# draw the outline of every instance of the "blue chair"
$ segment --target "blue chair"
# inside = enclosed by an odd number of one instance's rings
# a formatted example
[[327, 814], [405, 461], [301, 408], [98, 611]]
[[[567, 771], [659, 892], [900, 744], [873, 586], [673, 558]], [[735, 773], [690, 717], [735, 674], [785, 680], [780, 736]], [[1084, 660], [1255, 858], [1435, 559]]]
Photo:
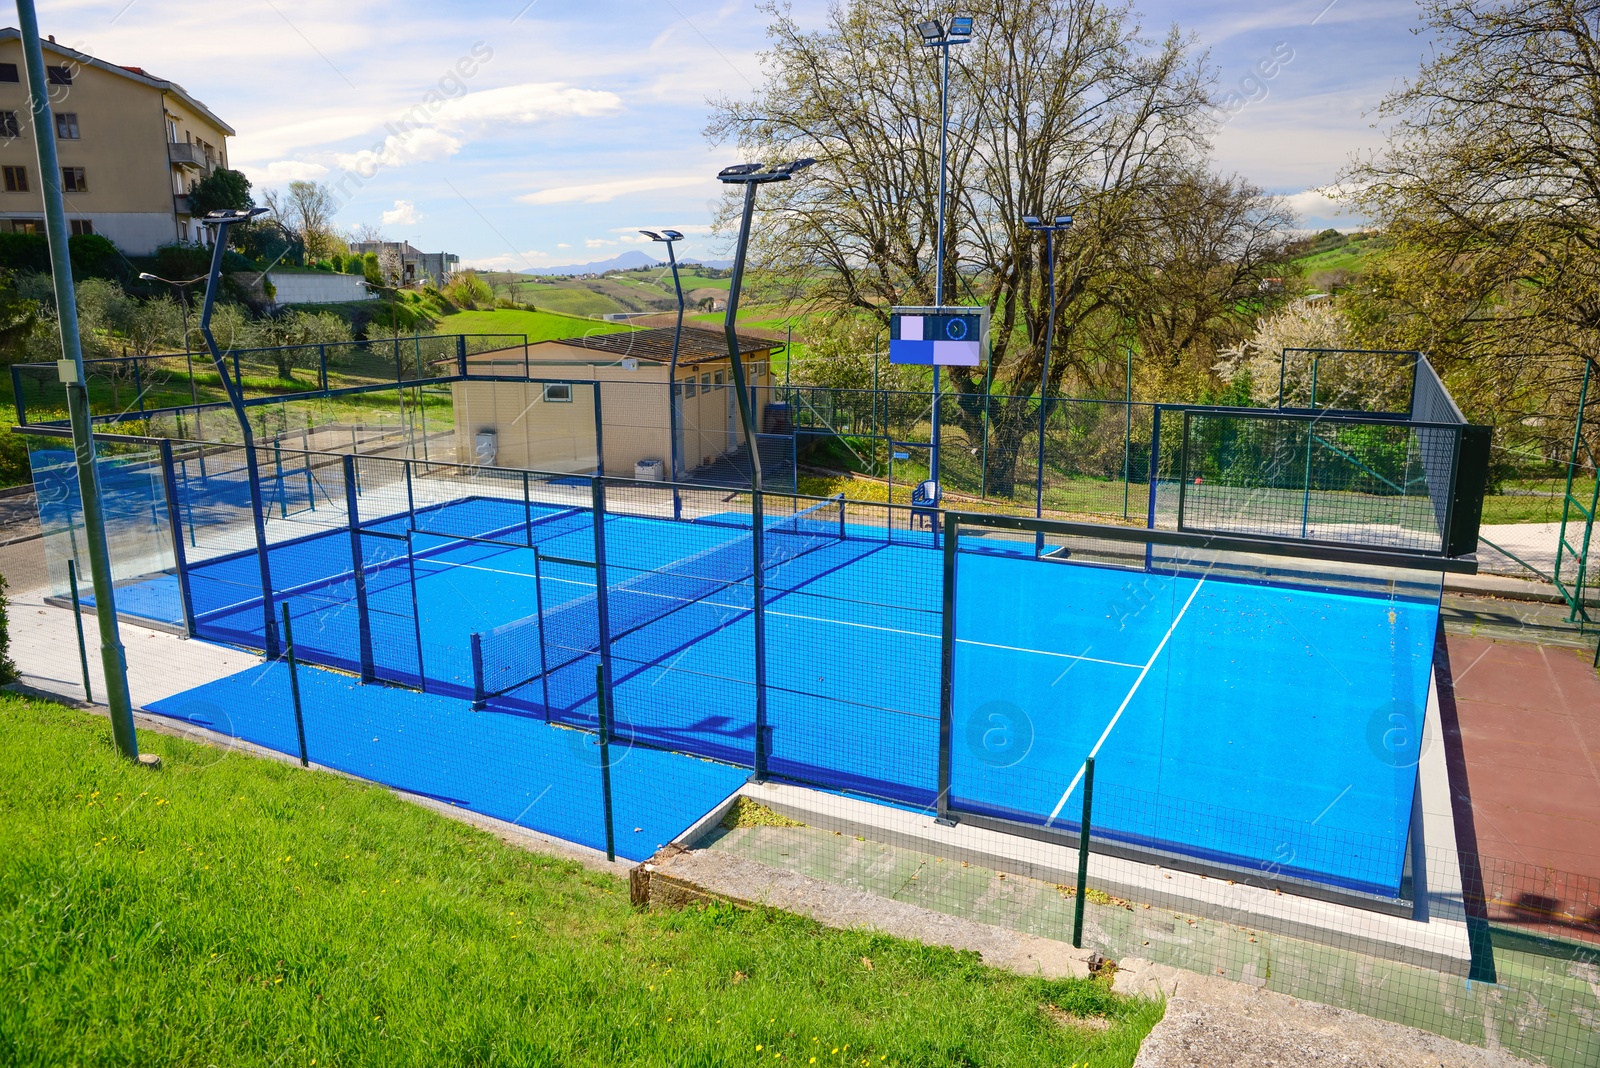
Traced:
[[920, 520], [926, 520], [929, 531], [937, 531], [939, 522], [939, 510], [942, 497], [942, 490], [939, 483], [930, 479], [922, 482], [913, 489], [911, 497], [912, 510], [911, 517], [911, 526], [914, 530]]

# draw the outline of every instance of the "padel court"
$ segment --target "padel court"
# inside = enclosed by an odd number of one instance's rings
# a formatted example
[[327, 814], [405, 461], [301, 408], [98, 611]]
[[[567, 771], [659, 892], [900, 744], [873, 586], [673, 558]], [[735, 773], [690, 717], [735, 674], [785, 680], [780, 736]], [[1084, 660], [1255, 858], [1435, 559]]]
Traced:
[[[939, 788], [941, 684], [946, 592], [953, 596], [948, 797], [953, 810], [1067, 834], [1078, 828], [1085, 757], [1095, 755], [1094, 834], [1106, 840], [1393, 899], [1402, 893], [1438, 609], [1438, 575], [1248, 553], [1181, 551], [1147, 541], [1060, 537], [1043, 544], [984, 527], [960, 531], [947, 592], [946, 535], [862, 525], [836, 500], [765, 519], [764, 529], [766, 761], [771, 776], [918, 809], [932, 806]], [[415, 770], [420, 792], [464, 799], [492, 778], [511, 792], [491, 808], [516, 808], [538, 764], [538, 736], [568, 747], [596, 726], [596, 667], [609, 666], [617, 738], [656, 761], [656, 797], [724, 796], [754, 761], [757, 676], [751, 517], [737, 510], [674, 520], [672, 508], [590, 507], [476, 496], [384, 515], [272, 545], [269, 557], [275, 604], [288, 604], [300, 659], [424, 691], [397, 699], [429, 702], [429, 714], [410, 728], [368, 732], [381, 689], [331, 675], [360, 698], [325, 703], [317, 715], [349, 720], [316, 728], [384, 739], [386, 759]], [[261, 649], [266, 617], [256, 553], [222, 554], [128, 588], [124, 603], [169, 601], [186, 581], [198, 636]], [[239, 707], [232, 679], [176, 698]]]

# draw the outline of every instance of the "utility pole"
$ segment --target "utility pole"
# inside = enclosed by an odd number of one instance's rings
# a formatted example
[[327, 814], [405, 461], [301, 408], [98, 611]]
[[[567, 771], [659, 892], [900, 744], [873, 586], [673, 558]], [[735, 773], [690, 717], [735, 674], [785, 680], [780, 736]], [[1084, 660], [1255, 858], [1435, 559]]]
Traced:
[[149, 764], [159, 763], [155, 756], [140, 757], [127, 679], [125, 652], [120, 639], [93, 440], [90, 403], [83, 361], [70, 257], [69, 238], [55, 138], [55, 127], [33, 0], [16, 0], [28, 84], [63, 355], [57, 367], [66, 388], [93, 591], [101, 642], [101, 657], [106, 683], [106, 696], [115, 744], [123, 756]]

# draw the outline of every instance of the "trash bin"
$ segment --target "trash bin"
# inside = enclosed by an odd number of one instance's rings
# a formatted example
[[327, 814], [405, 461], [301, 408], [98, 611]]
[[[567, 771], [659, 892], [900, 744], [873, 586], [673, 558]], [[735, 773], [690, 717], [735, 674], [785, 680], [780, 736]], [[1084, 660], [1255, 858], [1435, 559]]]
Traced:
[[765, 405], [763, 415], [763, 428], [762, 432], [766, 434], [785, 435], [792, 433], [794, 428], [793, 413], [790, 404], [783, 402], [774, 402]]
[[497, 454], [497, 431], [491, 428], [479, 431], [475, 437], [475, 463], [481, 466], [491, 467], [495, 465]]
[[635, 479], [643, 481], [664, 481], [664, 463], [659, 459], [644, 459], [637, 462], [635, 466]]

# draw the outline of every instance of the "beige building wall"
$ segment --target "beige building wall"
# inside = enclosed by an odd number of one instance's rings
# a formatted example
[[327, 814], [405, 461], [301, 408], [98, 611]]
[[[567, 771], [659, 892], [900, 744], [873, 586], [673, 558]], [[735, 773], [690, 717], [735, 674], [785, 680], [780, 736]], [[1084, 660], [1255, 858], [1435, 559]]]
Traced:
[[[500, 381], [454, 382], [457, 462], [475, 463], [477, 433], [493, 429], [498, 447], [496, 466], [548, 471], [589, 473], [594, 470], [594, 420], [591, 381], [600, 383], [605, 475], [632, 478], [639, 460], [660, 460], [665, 471], [671, 455], [666, 366], [641, 360], [633, 369], [620, 363], [577, 362], [572, 356], [593, 357], [592, 351], [547, 342], [528, 347], [527, 373], [530, 377], [570, 384], [572, 402], [547, 402], [544, 384]], [[743, 444], [728, 360], [678, 368], [683, 418], [683, 462], [686, 472], [712, 462]], [[472, 372], [520, 377], [524, 369], [522, 348], [468, 356]], [[767, 353], [756, 353], [746, 365], [760, 397], [769, 386]], [[691, 378], [695, 396], [688, 396]]]
[[[118, 68], [46, 41], [42, 43], [46, 66], [65, 68], [71, 84], [50, 84], [51, 105], [58, 124], [68, 136], [57, 136], [58, 159], [62, 168], [82, 168], [85, 189], [62, 188], [69, 218], [87, 224], [129, 254], [146, 255], [165, 242], [200, 239], [198, 223], [189, 217], [184, 199], [190, 182], [227, 163], [226, 139], [233, 131], [172, 83]], [[14, 30], [0, 30], [0, 63], [16, 66], [18, 81], [0, 81], [0, 111], [15, 114], [18, 137], [0, 136], [0, 165], [24, 169], [27, 191], [10, 190], [0, 180], [0, 230], [42, 229], [43, 211], [42, 186], [21, 44]]]

